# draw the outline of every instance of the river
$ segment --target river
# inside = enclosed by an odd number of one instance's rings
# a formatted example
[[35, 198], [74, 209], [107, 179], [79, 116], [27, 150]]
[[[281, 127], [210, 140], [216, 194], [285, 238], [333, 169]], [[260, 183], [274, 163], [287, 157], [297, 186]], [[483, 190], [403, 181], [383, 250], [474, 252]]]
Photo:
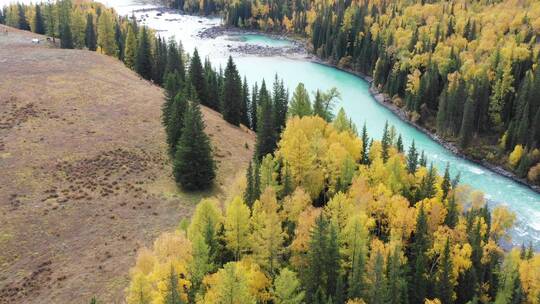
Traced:
[[[270, 85], [276, 73], [283, 79], [292, 92], [298, 82], [303, 82], [309, 91], [337, 87], [343, 97], [338, 106], [343, 108], [359, 128], [366, 122], [369, 135], [380, 139], [386, 120], [401, 133], [406, 149], [414, 139], [418, 148], [425, 151], [429, 159], [442, 174], [447, 163], [450, 163], [450, 171], [452, 175], [460, 173], [462, 183], [484, 192], [490, 207], [505, 205], [517, 215], [516, 227], [511, 231], [513, 245], [532, 242], [536, 249], [540, 249], [540, 195], [529, 188], [469, 161], [462, 159], [407, 123], [378, 103], [369, 93], [368, 83], [357, 76], [301, 58], [293, 59], [280, 56], [268, 57], [231, 53], [230, 48], [248, 43], [283, 47], [287, 47], [288, 42], [261, 35], [247, 35], [241, 39], [224, 36], [220, 36], [214, 39], [201, 39], [196, 34], [221, 22], [218, 18], [205, 18], [167, 13], [157, 17], [155, 10], [135, 14], [139, 17], [145, 17], [143, 23], [154, 29], [163, 37], [174, 37], [181, 41], [186, 51], [191, 52], [197, 47], [202, 57], [208, 56], [213, 64], [224, 66], [228, 56], [232, 54], [241, 74], [246, 76], [250, 81], [260, 81], [264, 78]], [[132, 0], [103, 0], [104, 3], [115, 8], [121, 15], [131, 14], [133, 10], [153, 7], [140, 1]], [[0, 5], [10, 1], [0, 0]]]

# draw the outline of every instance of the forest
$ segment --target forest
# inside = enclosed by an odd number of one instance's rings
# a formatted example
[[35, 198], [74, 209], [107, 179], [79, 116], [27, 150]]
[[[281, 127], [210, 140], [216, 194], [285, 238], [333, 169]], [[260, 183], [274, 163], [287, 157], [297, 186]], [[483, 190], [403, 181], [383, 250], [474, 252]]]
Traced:
[[[217, 1], [200, 1], [204, 8], [182, 1], [185, 12], [204, 14], [222, 13], [228, 25], [264, 31], [284, 33], [308, 41], [314, 54], [337, 67], [372, 77], [374, 87], [386, 94], [392, 103], [406, 111], [409, 120], [427, 128], [440, 137], [455, 144], [465, 154], [475, 159], [499, 165], [534, 184], [540, 184], [540, 103], [537, 97], [540, 92], [539, 46], [537, 38], [540, 33], [540, 3], [534, 0], [428, 1], [391, 0], [331, 1], [305, 0], [288, 1], [282, 0], [269, 1], [263, 0]], [[181, 9], [179, 2], [168, 3]]]
[[503, 246], [508, 240], [508, 231], [515, 223], [515, 216], [504, 207], [488, 209], [484, 195], [460, 183], [446, 172], [441, 177], [413, 145], [404, 153], [397, 137], [387, 127], [381, 140], [371, 140], [364, 130], [359, 138], [344, 112], [340, 111], [331, 123], [318, 115], [295, 115], [289, 118], [274, 153], [266, 155], [249, 167], [245, 176], [240, 177], [225, 199], [204, 198], [197, 206], [190, 220], [180, 222], [176, 231], [163, 233], [150, 248], [141, 250], [130, 273], [131, 280], [125, 296], [128, 303], [437, 303], [540, 303], [540, 256], [527, 247], [505, 250]]

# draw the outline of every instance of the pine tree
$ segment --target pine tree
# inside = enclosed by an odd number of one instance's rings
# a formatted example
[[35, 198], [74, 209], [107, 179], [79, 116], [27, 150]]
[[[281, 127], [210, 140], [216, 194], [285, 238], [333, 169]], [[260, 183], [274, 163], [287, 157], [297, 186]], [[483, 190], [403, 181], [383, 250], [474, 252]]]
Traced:
[[203, 190], [209, 188], [212, 184], [215, 177], [215, 167], [210, 142], [204, 131], [204, 124], [198, 103], [192, 101], [187, 110], [184, 119], [184, 125], [181, 136], [176, 147], [176, 151], [174, 159], [174, 173], [175, 179], [185, 190]]
[[46, 5], [46, 10], [47, 30], [47, 34], [53, 38], [53, 43], [57, 43], [55, 39], [57, 34], [56, 29], [57, 31], [57, 25], [56, 21], [55, 8], [56, 7], [53, 3], [49, 3], [47, 4]]
[[73, 49], [73, 39], [71, 29], [71, 11], [72, 9], [70, 0], [63, 0], [58, 3], [59, 7], [59, 31], [61, 42], [61, 48], [69, 49]]
[[185, 117], [187, 113], [189, 107], [188, 102], [188, 98], [183, 92], [177, 94], [172, 100], [169, 106], [166, 99], [163, 110], [168, 112], [162, 115], [168, 115], [163, 117], [164, 123], [166, 118], [167, 119], [165, 127], [167, 143], [169, 148], [169, 152], [171, 156], [174, 156], [176, 153], [179, 141], [181, 137], [185, 122]]
[[399, 153], [403, 153], [404, 151], [403, 141], [402, 138], [401, 133], [398, 137], [396, 144], [396, 147]]
[[416, 172], [418, 165], [418, 153], [415, 146], [415, 142], [413, 138], [413, 141], [409, 149], [407, 156], [407, 169], [410, 174], [414, 174]]
[[189, 73], [189, 78], [194, 87], [197, 94], [198, 98], [203, 105], [208, 105], [208, 100], [206, 92], [207, 88], [203, 67], [197, 49], [195, 49], [192, 56], [189, 68], [188, 75]]
[[312, 303], [317, 300], [317, 293], [325, 298], [335, 296], [337, 283], [339, 272], [339, 247], [337, 243], [338, 238], [336, 229], [322, 214], [315, 220], [315, 225], [312, 231], [310, 240], [307, 260], [308, 264], [305, 270], [304, 281], [304, 285], [306, 289], [308, 302]]
[[255, 153], [256, 159], [260, 160], [264, 156], [268, 154], [273, 152], [276, 147], [276, 136], [275, 132], [272, 102], [271, 100], [264, 81], [259, 92], [259, 105], [258, 120], [257, 134], [256, 151]]
[[423, 167], [427, 167], [427, 158], [425, 154], [424, 150], [422, 150], [418, 164], [419, 164], [419, 166]]
[[275, 133], [279, 136], [284, 128], [286, 123], [288, 108], [288, 94], [284, 86], [283, 80], [279, 80], [276, 73], [273, 88], [273, 94], [274, 116], [275, 120], [274, 123], [275, 129]]
[[449, 197], [447, 209], [448, 211], [446, 215], [444, 223], [450, 228], [453, 229], [457, 225], [458, 221], [458, 214], [457, 205], [455, 199], [453, 195]]
[[18, 23], [17, 25], [19, 29], [29, 31], [31, 30], [30, 25], [26, 17], [25, 9], [24, 5], [20, 4], [17, 4], [18, 10]]
[[85, 34], [85, 44], [89, 51], [96, 51], [97, 47], [97, 43], [96, 34], [94, 26], [94, 19], [92, 14], [88, 14], [87, 17], [86, 29]]
[[240, 123], [249, 128], [250, 127], [249, 114], [249, 108], [250, 102], [249, 89], [247, 81], [247, 80], [244, 76], [244, 80], [242, 86], [242, 93], [241, 108]]
[[152, 59], [150, 39], [147, 28], [144, 26], [140, 32], [140, 35], [138, 41], [135, 64], [135, 70], [139, 75], [145, 79], [150, 80], [152, 77]]
[[427, 217], [424, 211], [423, 205], [421, 205], [417, 218], [413, 243], [412, 244], [412, 251], [409, 260], [410, 265], [409, 268], [411, 271], [409, 283], [409, 303], [423, 303], [427, 295], [428, 286], [427, 275], [427, 266], [428, 264], [426, 252], [429, 246]]
[[468, 147], [472, 138], [472, 134], [474, 129], [475, 107], [476, 107], [475, 102], [472, 98], [468, 98], [465, 104], [464, 114], [463, 116], [460, 133], [460, 147], [464, 148]]
[[242, 114], [241, 101], [242, 103], [242, 85], [240, 77], [235, 65], [230, 55], [228, 61], [225, 71], [224, 78], [224, 84], [222, 90], [221, 112], [223, 116], [224, 120], [234, 125], [238, 126], [240, 122]]
[[369, 150], [368, 152], [369, 144], [369, 136], [368, 136], [366, 123], [364, 123], [362, 130], [362, 149], [361, 160], [361, 164], [368, 165], [370, 161], [369, 158]]
[[246, 172], [246, 186], [243, 197], [246, 203], [250, 209], [252, 208], [254, 201], [255, 203], [254, 183], [255, 185], [253, 170], [252, 162], [250, 162]]
[[34, 27], [34, 31], [35, 33], [44, 35], [46, 31], [44, 20], [41, 10], [41, 5], [36, 4], [35, 7]]
[[128, 24], [127, 29], [124, 57], [124, 62], [127, 67], [131, 69], [135, 68], [136, 57], [137, 47], [137, 39], [136, 34], [131, 24]]
[[382, 149], [381, 153], [381, 157], [385, 163], [388, 159], [389, 155], [389, 150], [391, 145], [391, 141], [388, 126], [388, 121], [386, 121], [383, 132], [383, 136], [381, 142]]
[[183, 56], [182, 51], [182, 46], [177, 44], [174, 38], [170, 38], [168, 42], [167, 51], [167, 61], [166, 59], [167, 64], [166, 68], [165, 73], [174, 73], [174, 72], [178, 73], [180, 82], [184, 82], [185, 78], [185, 68]]
[[251, 97], [251, 101], [249, 105], [249, 110], [250, 128], [255, 131], [257, 131], [257, 119], [259, 103], [258, 101], [259, 93], [257, 83], [255, 83], [253, 87]]
[[443, 191], [443, 200], [447, 198], [448, 194], [451, 189], [452, 185], [451, 184], [449, 169], [449, 163], [447, 162], [443, 179], [441, 186], [441, 190]]
[[371, 275], [372, 281], [369, 294], [371, 300], [370, 303], [377, 304], [383, 304], [387, 303], [388, 296], [387, 293], [388, 289], [387, 282], [384, 270], [384, 260], [383, 256], [380, 251], [376, 253], [374, 269]]
[[386, 269], [388, 281], [387, 284], [388, 288], [387, 295], [387, 304], [403, 304], [407, 303], [407, 282], [403, 268], [401, 264], [401, 251], [399, 248], [395, 248], [389, 255], [387, 258], [387, 265]]
[[437, 297], [441, 302], [443, 304], [453, 304], [453, 294], [452, 273], [453, 269], [452, 262], [450, 254], [450, 242], [448, 238], [447, 238], [442, 256], [441, 256], [438, 268], [436, 289]]

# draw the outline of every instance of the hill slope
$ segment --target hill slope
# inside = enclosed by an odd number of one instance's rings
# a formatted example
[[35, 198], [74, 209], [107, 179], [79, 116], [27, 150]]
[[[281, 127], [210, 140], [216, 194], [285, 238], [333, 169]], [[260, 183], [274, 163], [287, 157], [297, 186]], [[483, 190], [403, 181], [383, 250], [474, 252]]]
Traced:
[[[182, 217], [188, 215], [202, 194], [186, 194], [178, 191], [172, 179], [160, 117], [163, 94], [161, 89], [140, 78], [116, 59], [87, 51], [58, 49], [30, 42], [37, 35], [8, 28], [10, 34], [0, 37], [0, 61], [2, 78], [0, 85], [0, 196], [0, 303], [87, 303], [94, 294], [105, 303], [121, 303], [127, 282], [127, 270], [133, 263], [136, 250], [152, 242], [160, 232], [175, 228]], [[222, 195], [238, 172], [242, 172], [251, 156], [254, 143], [254, 134], [225, 123], [217, 112], [202, 108], [218, 165], [217, 187], [209, 194]], [[0, 34], [7, 28], [0, 26]]]

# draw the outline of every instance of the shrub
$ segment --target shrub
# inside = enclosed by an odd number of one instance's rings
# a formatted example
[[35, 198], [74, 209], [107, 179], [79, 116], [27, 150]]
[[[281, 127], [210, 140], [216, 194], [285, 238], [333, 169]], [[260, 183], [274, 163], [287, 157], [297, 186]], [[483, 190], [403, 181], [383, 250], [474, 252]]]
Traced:
[[519, 163], [519, 162], [522, 157], [524, 151], [522, 146], [520, 145], [516, 145], [513, 151], [509, 156], [509, 157], [508, 161], [511, 167], [516, 168], [516, 167]]

